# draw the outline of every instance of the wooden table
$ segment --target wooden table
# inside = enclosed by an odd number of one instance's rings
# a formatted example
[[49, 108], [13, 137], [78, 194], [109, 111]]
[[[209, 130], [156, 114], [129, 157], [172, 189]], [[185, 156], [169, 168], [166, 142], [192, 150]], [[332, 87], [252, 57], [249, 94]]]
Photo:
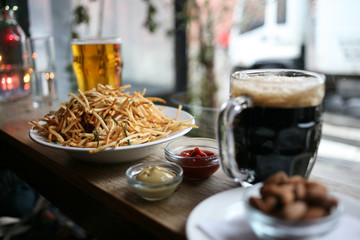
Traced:
[[[58, 109], [58, 102], [51, 106], [34, 109], [30, 106], [28, 98], [14, 102], [0, 104], [0, 139], [2, 154], [1, 161], [5, 161], [11, 170], [27, 182], [52, 203], [72, 219], [99, 239], [106, 239], [147, 237], [147, 239], [186, 239], [185, 227], [187, 219], [192, 210], [198, 203], [212, 195], [238, 186], [239, 185], [226, 177], [220, 169], [212, 178], [204, 180], [184, 180], [176, 192], [168, 198], [164, 200], [153, 202], [146, 201], [137, 196], [126, 183], [125, 174], [126, 169], [134, 163], [108, 165], [90, 164], [71, 159], [65, 152], [48, 148], [33, 142], [28, 135], [29, 128], [28, 121], [38, 119], [50, 110]], [[313, 170], [312, 178], [326, 184], [331, 188], [360, 200], [360, 163], [340, 160], [335, 162], [326, 158], [320, 159]], [[163, 145], [160, 145], [154, 154], [140, 161], [164, 160]]]

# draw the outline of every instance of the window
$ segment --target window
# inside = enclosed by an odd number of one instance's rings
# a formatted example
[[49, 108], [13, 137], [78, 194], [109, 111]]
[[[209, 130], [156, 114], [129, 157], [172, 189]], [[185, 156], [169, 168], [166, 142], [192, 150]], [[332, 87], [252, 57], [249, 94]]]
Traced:
[[266, 5], [265, 0], [248, 0], [244, 2], [244, 5], [241, 18], [242, 20], [240, 24], [240, 33], [245, 33], [251, 31], [264, 25], [265, 17], [265, 9]]
[[111, 37], [118, 36], [122, 38], [122, 56], [124, 63], [122, 78], [125, 84], [129, 83], [135, 88], [142, 90], [143, 88], [147, 88], [147, 95], [158, 95], [167, 94], [173, 90], [175, 84], [174, 67], [173, 37], [167, 35], [167, 30], [173, 25], [173, 10], [169, 7], [164, 7], [165, 0], [158, 1], [154, 1], [158, 6], [158, 10], [156, 20], [161, 23], [157, 32], [151, 33], [143, 26], [147, 9], [142, 1], [113, 0], [105, 1], [73, 0], [59, 1], [37, 0], [29, 0], [30, 26], [31, 33], [33, 37], [48, 35], [53, 35], [55, 39], [56, 49], [56, 66], [59, 94], [66, 97], [68, 92], [77, 87], [75, 78], [70, 84], [69, 81], [70, 75], [72, 54], [70, 46], [71, 36], [71, 26], [74, 15], [73, 9], [81, 4], [88, 11], [89, 19], [89, 24], [82, 23], [74, 28], [81, 38], [92, 38], [99, 34], [102, 37]]
[[277, 22], [278, 24], [282, 24], [286, 23], [286, 6], [287, 0], [278, 0], [277, 3]]

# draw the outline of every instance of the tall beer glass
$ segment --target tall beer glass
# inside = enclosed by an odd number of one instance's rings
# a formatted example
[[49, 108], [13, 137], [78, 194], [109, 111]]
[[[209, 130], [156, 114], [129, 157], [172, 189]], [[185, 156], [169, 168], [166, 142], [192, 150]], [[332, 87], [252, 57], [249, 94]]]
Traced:
[[120, 86], [122, 79], [122, 64], [123, 64], [121, 56], [121, 38], [108, 38], [106, 39], [86, 39], [88, 40], [75, 39], [71, 42], [73, 57], [73, 67], [76, 76], [79, 89], [83, 91], [92, 90], [90, 89], [96, 88], [98, 83], [105, 85], [109, 85], [113, 87], [117, 87]]
[[306, 71], [296, 70], [270, 69], [261, 69], [259, 70], [249, 70], [236, 72], [231, 75], [230, 100], [223, 104], [219, 115], [217, 131], [221, 157], [221, 167], [227, 175], [245, 185], [260, 182], [278, 171], [284, 171], [290, 175], [300, 175], [308, 178], [314, 164], [321, 135], [323, 109], [322, 104], [325, 92], [325, 75]]

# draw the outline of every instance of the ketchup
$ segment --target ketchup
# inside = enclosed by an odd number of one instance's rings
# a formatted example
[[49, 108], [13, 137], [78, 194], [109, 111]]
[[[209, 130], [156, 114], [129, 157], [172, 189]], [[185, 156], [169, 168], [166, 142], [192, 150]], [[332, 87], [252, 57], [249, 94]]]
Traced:
[[212, 156], [216, 154], [212, 152], [207, 150], [201, 150], [197, 147], [196, 147], [192, 150], [187, 150], [180, 153], [179, 155], [185, 157], [193, 157], [197, 158], [201, 157]]
[[219, 167], [219, 162], [217, 161], [217, 157], [214, 152], [207, 150], [201, 150], [197, 147], [190, 150], [186, 150], [178, 154], [180, 156], [185, 157], [177, 163], [183, 168], [184, 173], [184, 177], [193, 178], [206, 178], [211, 176]]

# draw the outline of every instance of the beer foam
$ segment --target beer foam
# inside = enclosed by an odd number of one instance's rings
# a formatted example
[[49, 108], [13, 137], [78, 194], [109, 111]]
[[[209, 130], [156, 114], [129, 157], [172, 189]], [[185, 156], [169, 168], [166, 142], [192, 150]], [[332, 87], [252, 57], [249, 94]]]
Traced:
[[102, 39], [75, 39], [70, 43], [73, 45], [96, 45], [113, 44], [121, 44], [121, 38], [106, 38]]
[[313, 77], [297, 77], [275, 76], [256, 76], [246, 78], [236, 79], [231, 81], [231, 97], [236, 97], [242, 95], [248, 95], [252, 97], [255, 106], [281, 107], [283, 108], [316, 106], [321, 104], [323, 100], [325, 92], [324, 83]]

